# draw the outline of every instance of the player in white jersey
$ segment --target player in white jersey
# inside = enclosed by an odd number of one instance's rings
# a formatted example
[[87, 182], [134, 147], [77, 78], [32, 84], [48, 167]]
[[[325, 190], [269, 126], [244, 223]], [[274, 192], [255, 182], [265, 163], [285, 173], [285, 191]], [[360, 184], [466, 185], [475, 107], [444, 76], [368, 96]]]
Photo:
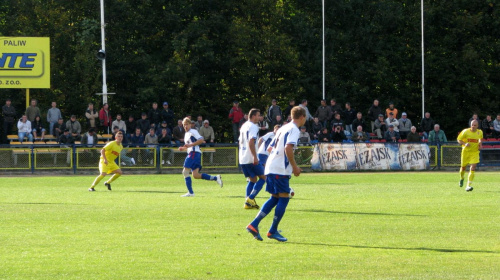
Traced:
[[276, 207], [272, 225], [267, 235], [269, 238], [284, 242], [288, 240], [278, 232], [278, 226], [286, 210], [289, 200], [290, 187], [289, 182], [292, 173], [296, 176], [300, 175], [301, 170], [295, 161], [294, 154], [294, 150], [297, 144], [300, 132], [299, 127], [304, 125], [306, 118], [306, 111], [302, 108], [297, 106], [291, 109], [292, 122], [282, 127], [277, 131], [276, 135], [269, 148], [271, 151], [265, 169], [265, 173], [267, 177], [267, 184], [266, 189], [272, 196], [266, 201], [254, 220], [247, 226], [247, 230], [253, 235], [255, 239], [262, 241], [258, 228], [260, 221], [269, 214], [272, 209]]
[[184, 141], [185, 145], [180, 147], [179, 148], [180, 152], [186, 150], [188, 154], [185, 160], [183, 167], [183, 174], [185, 178], [186, 186], [189, 192], [181, 196], [184, 197], [193, 197], [194, 193], [192, 187], [192, 182], [189, 169], [191, 169], [192, 174], [195, 179], [201, 179], [215, 181], [222, 187], [223, 183], [220, 175], [213, 176], [203, 173], [198, 173], [202, 169], [201, 162], [201, 151], [199, 147], [204, 141], [203, 137], [199, 134], [197, 130], [191, 127], [191, 121], [189, 118], [185, 118], [182, 122], [184, 128], [186, 132], [185, 133]]
[[265, 167], [269, 154], [267, 150], [270, 144], [274, 138], [275, 134], [280, 127], [281, 129], [281, 125], [274, 125], [274, 130], [266, 134], [259, 139], [258, 149], [258, 153], [259, 163]]
[[264, 170], [263, 166], [259, 164], [259, 160], [257, 156], [257, 148], [259, 127], [256, 124], [258, 123], [260, 116], [260, 110], [254, 108], [250, 110], [248, 117], [248, 121], [243, 124], [240, 130], [239, 143], [239, 163], [241, 166], [244, 174], [246, 178], [249, 178], [246, 189], [246, 197], [244, 205], [244, 209], [260, 209], [255, 200], [255, 197], [262, 188], [266, 181], [266, 177], [264, 174]]

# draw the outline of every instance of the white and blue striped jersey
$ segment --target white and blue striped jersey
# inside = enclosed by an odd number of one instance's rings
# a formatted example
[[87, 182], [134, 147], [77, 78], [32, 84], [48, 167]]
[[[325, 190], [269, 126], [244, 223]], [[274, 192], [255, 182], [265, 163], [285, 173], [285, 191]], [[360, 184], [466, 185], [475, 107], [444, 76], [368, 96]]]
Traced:
[[258, 137], [259, 127], [255, 124], [250, 121], [246, 121], [240, 129], [239, 144], [239, 164], [253, 164], [254, 159], [249, 147], [249, 141], [254, 138], [255, 142], [255, 150], [257, 153]]
[[265, 175], [271, 174], [284, 175], [290, 175], [293, 173], [293, 169], [289, 162], [287, 157], [285, 153], [285, 148], [288, 144], [292, 144], [295, 148], [297, 144], [300, 133], [299, 128], [292, 121], [286, 125], [281, 127], [277, 132], [276, 135], [270, 145], [272, 149], [267, 161], [265, 168]]
[[270, 132], [261, 137], [262, 141], [262, 144], [259, 146], [257, 154], [260, 154], [269, 155], [269, 153], [267, 150], [267, 149], [269, 145], [272, 141], [275, 135], [273, 131], [271, 132]]
[[[194, 129], [190, 129], [189, 131], [186, 131], [184, 139], [185, 144], [191, 144], [195, 142], [200, 139], [204, 139], [203, 138], [199, 133], [198, 131]], [[193, 151], [201, 153], [201, 151], [198, 145], [194, 146], [187, 149], [187, 152], [188, 154]]]

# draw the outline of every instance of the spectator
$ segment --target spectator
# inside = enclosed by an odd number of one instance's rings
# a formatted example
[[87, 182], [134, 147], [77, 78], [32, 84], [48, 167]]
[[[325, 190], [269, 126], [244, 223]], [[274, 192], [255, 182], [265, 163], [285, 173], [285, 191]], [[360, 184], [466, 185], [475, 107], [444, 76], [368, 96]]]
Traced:
[[191, 120], [191, 129], [192, 129], [196, 130], [196, 126], [195, 121]]
[[267, 132], [269, 127], [269, 126], [268, 122], [264, 120], [264, 116], [260, 115], [259, 118], [259, 123], [258, 121], [257, 125], [259, 128], [259, 137], [261, 137], [268, 133]]
[[56, 102], [52, 102], [51, 105], [51, 109], [48, 110], [47, 115], [47, 121], [49, 124], [49, 129], [51, 136], [53, 133], [53, 126], [57, 123], [59, 118], [62, 118], [62, 115], [60, 110], [57, 106]]
[[[346, 136], [344, 132], [343, 131], [343, 126], [334, 126], [332, 133], [332, 138], [331, 136], [332, 142], [336, 143], [340, 143], [346, 140]], [[338, 114], [337, 112], [336, 114]]]
[[378, 118], [375, 122], [375, 133], [377, 134], [377, 138], [380, 140], [383, 139], [387, 130], [387, 125], [385, 121], [384, 120], [384, 116], [381, 114], [379, 114]]
[[181, 119], [178, 120], [178, 124], [173, 130], [173, 139], [175, 142], [177, 147], [185, 146], [184, 145], [184, 141], [185, 131]]
[[407, 142], [421, 142], [421, 137], [417, 131], [416, 127], [414, 126], [411, 127], [411, 132], [407, 134]]
[[492, 121], [491, 115], [487, 115], [485, 119], [482, 121], [482, 125], [481, 128], [486, 139], [487, 138], [490, 136], [492, 136], [492, 133], [494, 129], [493, 119]]
[[435, 123], [434, 128], [431, 132], [430, 130], [428, 141], [430, 142], [434, 142], [443, 143], [447, 142], [447, 139], [445, 134], [444, 131], [440, 130], [440, 125]]
[[147, 134], [150, 128], [150, 123], [148, 119], [147, 120], [147, 115], [144, 111], [141, 115], [141, 119], [137, 120], [136, 123], [136, 128], [138, 128], [140, 129], [142, 134], [145, 135]]
[[498, 113], [496, 118], [493, 122], [493, 137], [496, 138], [500, 138], [500, 113]]
[[156, 132], [157, 136], [160, 136], [162, 134], [162, 130], [165, 129], [166, 129], [167, 133], [170, 137], [172, 137], [172, 133], [168, 126], [167, 122], [166, 121], [162, 121], [161, 125], [158, 128], [157, 126]]
[[[331, 123], [332, 127], [332, 131], [336, 131], [337, 128], [340, 128], [340, 131], [343, 132], [344, 130], [344, 123], [341, 119], [340, 113], [335, 113], [335, 116]], [[333, 141], [333, 136], [332, 139]]]
[[[133, 147], [143, 147], [144, 145], [144, 140], [145, 142], [144, 136], [140, 128], [136, 128], [135, 132], [134, 133], [131, 138], [131, 142], [130, 146]], [[139, 157], [138, 156], [138, 151], [137, 149], [133, 149], [132, 152], [132, 160], [133, 158], [135, 163], [135, 158]]]
[[162, 121], [166, 121], [168, 126], [170, 130], [172, 130], [175, 124], [174, 125], [175, 116], [173, 110], [169, 108], [169, 106], [168, 102], [163, 102], [163, 110], [161, 111], [161, 115]]
[[[397, 119], [398, 111], [399, 110], [394, 107], [394, 103], [393, 102], [389, 102], [389, 108], [386, 108], [386, 117], [389, 118], [391, 111], [393, 114], [393, 118]], [[395, 126], [395, 129], [397, 132], [396, 128]]]
[[283, 113], [284, 119], [288, 120], [289, 116], [291, 119], [291, 110], [294, 106], [295, 108], [295, 100], [290, 100], [289, 103], [288, 107], [283, 111]]
[[150, 132], [145, 136], [144, 144], [148, 145], [148, 147], [153, 148], [157, 146], [154, 146], [158, 144], [158, 137], [155, 132], [155, 130], [156, 129], [152, 128], [148, 131]]
[[230, 118], [232, 122], [233, 138], [233, 142], [236, 143], [238, 142], [240, 123], [240, 121], [244, 118], [244, 114], [242, 110], [239, 106], [239, 102], [238, 101], [234, 101], [233, 103], [233, 107], [231, 109], [229, 113], [229, 120]]
[[424, 137], [425, 138], [427, 139], [429, 135], [429, 132], [434, 129], [433, 128], [435, 124], [434, 120], [430, 117], [430, 113], [428, 112], [426, 112], [424, 117], [421, 122], [421, 127]]
[[331, 112], [332, 112], [331, 116], [333, 116], [337, 113], [341, 115], [343, 114], [342, 109], [340, 105], [336, 103], [336, 98], [335, 100], [334, 98], [330, 100], [330, 104]]
[[36, 116], [34, 121], [32, 123], [32, 132], [35, 140], [40, 138], [37, 136], [41, 136], [41, 138], [39, 139], [43, 140], [46, 132], [46, 130], [44, 127], [40, 116]]
[[308, 103], [309, 102], [305, 99], [303, 99], [300, 105], [298, 105], [306, 111], [306, 121], [305, 125], [306, 127], [310, 127], [310, 122], [312, 122], [313, 118], [309, 111], [307, 107]]
[[92, 128], [89, 128], [88, 132], [83, 135], [81, 142], [82, 145], [86, 147], [95, 147], [98, 142], [98, 138], [96, 133], [95, 132], [95, 128], [91, 127]]
[[195, 128], [198, 132], [202, 126], [203, 128], [204, 123], [203, 118], [200, 114], [197, 118], [196, 122], [195, 123]]
[[321, 133], [324, 127], [321, 123], [317, 117], [315, 117], [313, 122], [312, 125], [311, 129], [313, 136], [313, 140], [319, 140], [319, 136]]
[[395, 131], [394, 129], [394, 125], [390, 124], [388, 127], [388, 129], [385, 133], [385, 137], [384, 137], [387, 142], [398, 142], [399, 138], [400, 140], [399, 132]]
[[59, 145], [60, 143], [63, 147], [66, 146], [74, 144], [74, 140], [75, 141], [71, 135], [69, 129], [65, 129], [63, 133], [58, 139]]
[[397, 132], [399, 132], [399, 121], [394, 117], [394, 113], [393, 112], [389, 112], [389, 116], [385, 121], [387, 125], [393, 124], [392, 125], [394, 126], [394, 130]]
[[248, 114], [245, 113], [243, 116], [243, 117], [240, 121], [238, 130], [239, 129], [240, 129], [245, 122], [248, 121]]
[[209, 121], [208, 120], [204, 120], [203, 123], [203, 127], [200, 128], [199, 133], [203, 138], [204, 140], [204, 144], [200, 145], [203, 147], [207, 146], [212, 147], [214, 147], [214, 142], [215, 136], [213, 128], [209, 125]]
[[330, 106], [327, 106], [326, 101], [324, 98], [322, 101], [321, 99], [321, 105], [318, 107], [314, 116], [314, 118], [318, 118], [321, 123], [324, 126], [322, 127], [327, 127], [329, 119], [330, 121], [333, 115], [332, 110]]
[[[170, 147], [171, 145], [172, 138], [170, 134], [169, 132], [168, 134], [169, 128], [167, 127], [160, 126], [161, 130], [161, 134], [159, 135], [158, 136], [158, 143], [164, 146]], [[165, 123], [166, 125], [166, 122]]]
[[481, 124], [481, 120], [478, 118], [478, 114], [477, 113], [473, 113], [472, 117], [469, 119], [469, 121], [468, 125], [470, 125], [470, 123], [474, 120], [478, 121], [478, 124]]
[[79, 141], [81, 140], [81, 136], [80, 134], [82, 129], [80, 123], [76, 120], [76, 116], [75, 115], [71, 115], [71, 119], [66, 122], [66, 129], [68, 129], [74, 141]]
[[367, 132], [367, 127], [364, 119], [363, 118], [362, 112], [357, 112], [356, 116], [356, 120], [355, 118], [352, 123], [352, 127], [357, 128], [358, 126], [362, 126], [363, 130], [363, 131]]
[[357, 128], [357, 129], [352, 135], [352, 136], [351, 140], [354, 142], [363, 142], [367, 141], [367, 136], [365, 132], [364, 133], [363, 128], [360, 124]]
[[148, 118], [150, 122], [150, 123], [155, 124], [155, 127], [158, 127], [162, 120], [162, 111], [158, 108], [158, 104], [157, 102], [153, 102], [152, 104], [152, 108], [149, 110], [148, 114]]
[[36, 99], [32, 99], [31, 101], [31, 105], [28, 107], [27, 108], [25, 113], [27, 117], [30, 122], [33, 122], [36, 116], [39, 115], [40, 117], [41, 113], [39, 107], [37, 107], [37, 101]]
[[406, 139], [408, 134], [411, 130], [412, 124], [411, 120], [407, 118], [407, 116], [406, 112], [403, 112], [401, 117], [398, 122], [399, 122], [399, 131], [401, 139]]
[[136, 126], [136, 122], [133, 116], [131, 114], [126, 122], [125, 120], [126, 129], [125, 132], [126, 130], [125, 138], [128, 138], [129, 142], [132, 136], [135, 132]]
[[96, 134], [97, 130], [97, 124], [96, 120], [100, 119], [99, 118], [99, 113], [94, 108], [94, 107], [93, 103], [89, 103], [88, 106], [87, 110], [85, 112], [85, 116], [87, 120], [87, 126], [90, 130], [90, 128], [94, 128]]
[[14, 123], [16, 116], [16, 112], [15, 108], [11, 105], [11, 99], [6, 99], [6, 104], [2, 107], [3, 121], [3, 130], [5, 135], [3, 140], [5, 144], [6, 142], [7, 144], [7, 135], [11, 134]]
[[321, 134], [320, 132], [318, 139], [319, 137], [319, 142], [331, 142], [331, 136], [329, 132], [328, 134], [328, 128], [324, 127], [326, 128], [323, 128]]
[[346, 131], [347, 131], [352, 134], [354, 131], [353, 132], [353, 127], [357, 130], [357, 126], [353, 126], [353, 121], [357, 118], [357, 112], [353, 109], [351, 108], [351, 104], [348, 102], [346, 102], [345, 107], [345, 109], [343, 113], [344, 115], [345, 127]]
[[28, 120], [26, 115], [23, 115], [21, 119], [17, 122], [18, 134], [19, 141], [22, 143], [24, 141], [24, 137], [27, 137], [29, 142], [31, 142], [33, 141], [33, 137], [31, 133], [32, 131], [32, 126], [30, 121]]
[[[379, 119], [379, 115], [382, 114], [382, 111], [380, 107], [379, 106], [379, 100], [375, 99], [372, 106], [370, 107], [368, 111], [368, 115], [367, 115], [371, 122], [371, 126], [372, 132], [375, 132], [375, 121]], [[382, 116], [383, 118], [383, 115]]]
[[109, 107], [110, 106], [106, 103], [105, 103], [99, 113], [99, 116], [101, 131], [108, 134], [111, 132], [112, 119]]
[[306, 131], [306, 127], [305, 126], [301, 126], [298, 140], [298, 145], [300, 146], [311, 145], [311, 141], [309, 133]]
[[56, 138], [54, 139], [59, 139], [60, 135], [62, 135], [63, 134], [65, 129], [66, 129], [66, 125], [63, 120], [62, 118], [59, 118], [57, 123], [54, 126], [53, 133], [52, 135]]
[[[116, 137], [115, 137], [118, 132], [121, 132], [124, 136], [125, 132], [122, 130], [121, 130], [116, 126], [114, 127], [113, 128], [113, 132], [111, 137], [111, 141], [115, 141], [116, 139]], [[130, 140], [129, 140], [125, 137], [123, 137], [122, 143], [123, 147], [128, 147]], [[126, 154], [123, 149], [121, 155]]]
[[126, 124], [122, 119], [121, 113], [116, 115], [116, 120], [112, 122], [112, 127], [115, 128], [113, 127], [117, 126], [119, 130], [126, 131], [127, 129]]
[[278, 125], [282, 126], [284, 123], [284, 122], [280, 115], [277, 115], [275, 119], [271, 125], [273, 127], [277, 125]]
[[277, 100], [275, 99], [273, 99], [271, 104], [267, 111], [267, 119], [269, 123], [273, 123], [277, 118], [277, 116], [280, 116], [282, 120], [283, 118], [282, 111], [280, 107], [277, 104]]

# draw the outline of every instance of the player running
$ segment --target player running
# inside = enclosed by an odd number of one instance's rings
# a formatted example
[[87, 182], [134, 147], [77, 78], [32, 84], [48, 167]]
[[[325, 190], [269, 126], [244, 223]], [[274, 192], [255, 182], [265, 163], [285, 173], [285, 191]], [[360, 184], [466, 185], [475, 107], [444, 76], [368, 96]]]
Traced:
[[483, 131], [477, 128], [479, 124], [477, 120], [472, 120], [469, 128], [462, 130], [457, 139], [458, 143], [462, 145], [461, 162], [460, 175], [460, 179], [459, 186], [463, 187], [464, 180], [464, 176], [467, 165], [470, 165], [470, 169], [468, 177], [468, 181], [467, 186], [465, 190], [469, 192], [473, 190], [473, 187], [471, 185], [474, 178], [475, 174], [476, 167], [480, 160], [479, 151], [482, 147]]
[[189, 118], [185, 118], [182, 122], [184, 128], [186, 132], [185, 134], [184, 141], [185, 145], [178, 148], [181, 152], [186, 150], [188, 154], [185, 160], [182, 173], [185, 177], [185, 181], [188, 192], [180, 197], [194, 197], [194, 193], [192, 187], [192, 182], [189, 169], [191, 169], [192, 174], [195, 179], [201, 179], [215, 181], [223, 188], [223, 182], [220, 175], [213, 176], [203, 173], [198, 173], [202, 170], [201, 161], [201, 151], [199, 145], [203, 143], [204, 139], [198, 132], [197, 130], [191, 128], [191, 121]]
[[262, 241], [258, 228], [260, 221], [269, 214], [272, 209], [276, 207], [272, 225], [267, 235], [271, 239], [275, 239], [281, 242], [287, 241], [287, 238], [283, 237], [278, 231], [278, 226], [286, 210], [289, 200], [290, 187], [289, 182], [292, 173], [296, 176], [300, 176], [301, 170], [295, 161], [294, 154], [294, 148], [296, 147], [300, 133], [299, 127], [304, 125], [306, 118], [306, 112], [303, 108], [296, 106], [291, 109], [292, 122], [280, 128], [270, 146], [271, 151], [265, 168], [265, 172], [267, 179], [266, 191], [268, 191], [272, 196], [266, 201], [255, 218], [247, 227], [247, 231], [251, 233], [255, 239]]
[[115, 136], [115, 140], [107, 143], [103, 148], [100, 153], [101, 153], [99, 165], [99, 170], [101, 174], [97, 176], [93, 183], [89, 189], [91, 192], [95, 191], [95, 186], [108, 174], [114, 173], [114, 175], [107, 181], [103, 184], [111, 191], [111, 183], [122, 175], [122, 171], [115, 161], [120, 154], [123, 148], [122, 143], [124, 135], [121, 131], [118, 131]]

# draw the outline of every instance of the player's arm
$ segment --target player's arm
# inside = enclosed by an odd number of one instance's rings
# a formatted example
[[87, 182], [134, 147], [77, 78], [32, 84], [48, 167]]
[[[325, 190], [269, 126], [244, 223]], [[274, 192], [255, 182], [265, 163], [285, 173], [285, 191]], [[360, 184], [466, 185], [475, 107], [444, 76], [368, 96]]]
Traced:
[[260, 148], [260, 146], [261, 146], [263, 142], [263, 138], [261, 138], [263, 137], [259, 138], [258, 144], [258, 148]]
[[204, 143], [204, 138], [202, 137], [200, 138], [196, 141], [193, 143], [184, 145], [187, 147], [187, 148], [196, 146]]
[[251, 138], [248, 143], [250, 151], [254, 159], [254, 163], [252, 164], [257, 165], [259, 163], [258, 158], [256, 153], [255, 142], [255, 138]]
[[287, 144], [285, 148], [285, 153], [288, 159], [288, 160], [291, 165], [293, 169], [293, 173], [295, 176], [299, 176], [301, 172], [301, 170], [298, 166], [295, 161], [294, 154], [294, 145], [292, 144]]
[[102, 149], [101, 150], [101, 155], [104, 161], [104, 164], [108, 165], [106, 164], [108, 164], [108, 160], [107, 160], [105, 152], [106, 152], [105, 148], [104, 148]]

